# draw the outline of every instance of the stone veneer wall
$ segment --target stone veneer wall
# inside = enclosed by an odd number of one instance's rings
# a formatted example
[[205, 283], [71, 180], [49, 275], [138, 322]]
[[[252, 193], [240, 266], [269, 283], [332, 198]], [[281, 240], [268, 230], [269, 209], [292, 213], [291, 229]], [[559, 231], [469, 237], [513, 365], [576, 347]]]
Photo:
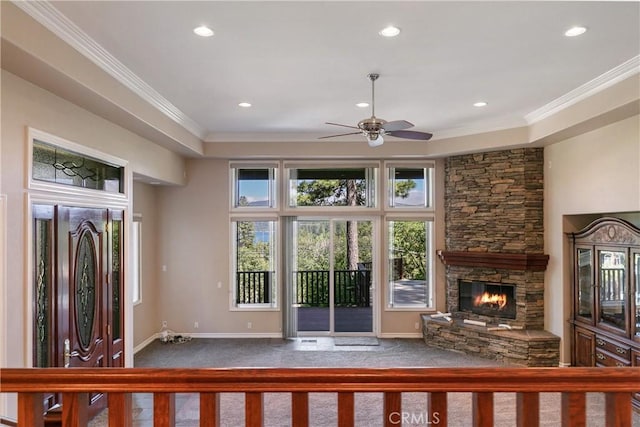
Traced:
[[[448, 157], [445, 167], [445, 231], [446, 251], [462, 251], [529, 254], [543, 254], [543, 148], [524, 148]], [[447, 310], [459, 317], [481, 320], [501, 321], [531, 329], [543, 329], [544, 315], [544, 271], [523, 271], [461, 266], [447, 266]], [[467, 313], [458, 312], [458, 279], [476, 280], [516, 284], [516, 320], [498, 319]]]
[[522, 253], [543, 253], [543, 148], [527, 148], [449, 157], [446, 161], [445, 172], [445, 199], [446, 251], [468, 251]]

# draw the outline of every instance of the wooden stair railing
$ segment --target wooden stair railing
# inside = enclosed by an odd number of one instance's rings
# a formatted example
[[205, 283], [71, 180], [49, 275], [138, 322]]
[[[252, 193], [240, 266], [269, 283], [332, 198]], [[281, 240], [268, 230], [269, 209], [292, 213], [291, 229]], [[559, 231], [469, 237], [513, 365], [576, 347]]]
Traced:
[[63, 408], [63, 426], [85, 426], [87, 422], [87, 400], [90, 392], [102, 392], [108, 394], [109, 426], [132, 427], [132, 392], [154, 393], [154, 427], [174, 426], [175, 422], [175, 393], [200, 393], [200, 426], [218, 426], [220, 422], [220, 392], [245, 393], [245, 426], [262, 426], [265, 408], [263, 402], [264, 392], [290, 392], [292, 401], [291, 426], [305, 426], [309, 424], [309, 392], [337, 392], [338, 426], [353, 426], [355, 418], [354, 392], [384, 393], [383, 426], [400, 426], [402, 392], [426, 392], [430, 395], [425, 408], [438, 426], [447, 426], [447, 392], [472, 392], [472, 420], [475, 426], [494, 426], [493, 399], [495, 392], [516, 392], [516, 418], [514, 426], [537, 426], [539, 419], [539, 392], [561, 392], [561, 418], [563, 426], [584, 426], [586, 422], [586, 392], [605, 392], [605, 422], [607, 426], [632, 426], [632, 393], [640, 390], [640, 368], [487, 368], [351, 368], [171, 369], [137, 368], [63, 369], [3, 369], [1, 373], [1, 393], [18, 392], [18, 426], [43, 427], [43, 392], [62, 392]]

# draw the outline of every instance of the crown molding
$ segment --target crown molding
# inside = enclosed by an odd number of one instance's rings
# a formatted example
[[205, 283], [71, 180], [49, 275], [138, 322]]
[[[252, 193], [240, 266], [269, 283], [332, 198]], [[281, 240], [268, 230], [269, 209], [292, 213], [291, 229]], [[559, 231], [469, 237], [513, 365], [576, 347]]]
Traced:
[[15, 5], [99, 67], [162, 113], [197, 137], [203, 139], [206, 134], [204, 129], [124, 65], [58, 10], [48, 1], [28, 1], [10, 0]]
[[529, 125], [538, 122], [563, 110], [597, 93], [622, 81], [631, 76], [640, 72], [640, 54], [571, 91], [538, 109], [533, 111], [523, 117]]

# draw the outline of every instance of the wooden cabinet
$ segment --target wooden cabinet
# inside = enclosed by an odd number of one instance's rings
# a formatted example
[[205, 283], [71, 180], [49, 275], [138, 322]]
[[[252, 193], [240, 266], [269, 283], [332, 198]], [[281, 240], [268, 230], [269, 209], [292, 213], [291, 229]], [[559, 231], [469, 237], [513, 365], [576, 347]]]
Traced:
[[[571, 234], [573, 255], [573, 306], [572, 322], [573, 326], [572, 361], [573, 366], [621, 367], [630, 366], [640, 366], [640, 229], [625, 221], [615, 218], [600, 218], [582, 230]], [[634, 407], [640, 408], [640, 390], [635, 395]]]

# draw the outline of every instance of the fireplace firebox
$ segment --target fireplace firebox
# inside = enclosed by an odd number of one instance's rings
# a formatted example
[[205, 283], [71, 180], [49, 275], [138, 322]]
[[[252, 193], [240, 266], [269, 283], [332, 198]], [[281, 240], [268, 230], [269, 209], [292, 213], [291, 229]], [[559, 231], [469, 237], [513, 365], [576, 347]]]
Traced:
[[511, 284], [484, 282], [480, 281], [459, 280], [459, 310], [481, 315], [512, 319], [516, 319], [515, 285]]

